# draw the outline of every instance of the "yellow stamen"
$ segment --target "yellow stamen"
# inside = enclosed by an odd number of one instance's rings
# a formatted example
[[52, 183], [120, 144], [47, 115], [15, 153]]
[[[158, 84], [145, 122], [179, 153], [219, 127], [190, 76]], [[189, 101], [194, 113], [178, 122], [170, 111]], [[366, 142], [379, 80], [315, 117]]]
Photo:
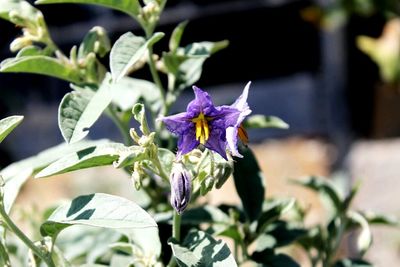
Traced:
[[209, 130], [208, 121], [209, 119], [205, 117], [203, 113], [202, 112], [195, 118], [191, 121], [195, 123], [196, 133], [196, 140], [200, 142], [203, 146], [208, 139], [209, 137]]
[[238, 129], [238, 136], [245, 146], [246, 145], [247, 145], [249, 141], [248, 135], [246, 131], [243, 126], [244, 125], [240, 125], [240, 127]]

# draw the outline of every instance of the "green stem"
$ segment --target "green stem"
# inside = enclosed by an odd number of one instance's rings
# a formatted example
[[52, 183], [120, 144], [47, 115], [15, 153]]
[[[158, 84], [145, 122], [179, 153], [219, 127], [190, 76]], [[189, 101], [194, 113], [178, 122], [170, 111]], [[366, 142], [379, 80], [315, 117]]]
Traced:
[[0, 203], [0, 214], [2, 218], [5, 223], [16, 236], [28, 247], [39, 257], [50, 267], [55, 267], [55, 265], [51, 257], [51, 254], [45, 252], [41, 250], [24, 234], [13, 222], [5, 211], [3, 203]]
[[158, 157], [157, 155], [153, 161], [154, 164], [158, 170], [158, 174], [166, 181], [169, 181], [169, 179], [168, 175], [167, 175], [162, 167], [161, 163]]
[[[172, 238], [173, 238], [178, 242], [180, 242], [181, 219], [181, 215], [179, 215], [175, 210], [173, 216], [172, 234]], [[169, 262], [167, 266], [168, 267], [175, 267], [176, 265], [176, 261], [174, 255], [172, 254]]]
[[9, 267], [11, 266], [7, 251], [5, 244], [4, 245], [1, 239], [0, 242], [0, 255], [1, 259], [0, 262], [2, 262], [3, 263], [5, 267]]
[[129, 134], [129, 130], [127, 126], [122, 123], [122, 122], [112, 107], [108, 107], [106, 111], [109, 116], [115, 124], [119, 130], [123, 138], [125, 146], [126, 145], [132, 145], [132, 140]]

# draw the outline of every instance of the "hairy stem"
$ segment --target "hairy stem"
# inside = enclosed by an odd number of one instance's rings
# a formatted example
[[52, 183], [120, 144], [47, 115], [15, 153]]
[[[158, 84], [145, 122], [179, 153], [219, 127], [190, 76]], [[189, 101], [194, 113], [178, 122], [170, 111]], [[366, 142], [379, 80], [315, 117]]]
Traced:
[[[180, 215], [175, 211], [174, 210], [173, 219], [172, 232], [172, 236], [176, 241], [180, 242], [181, 219], [181, 215]], [[174, 255], [171, 255], [171, 258], [167, 266], [168, 267], [175, 267], [176, 265], [176, 261]]]

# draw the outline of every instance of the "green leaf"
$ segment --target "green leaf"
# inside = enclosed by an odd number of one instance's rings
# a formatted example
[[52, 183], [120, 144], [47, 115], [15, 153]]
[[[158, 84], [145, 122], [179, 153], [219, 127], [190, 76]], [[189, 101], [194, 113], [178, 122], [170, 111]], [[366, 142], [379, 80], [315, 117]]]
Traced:
[[155, 113], [161, 108], [161, 97], [160, 92], [157, 86], [153, 83], [146, 80], [136, 79], [128, 77], [123, 77], [118, 81], [111, 84], [111, 90], [113, 97], [113, 102], [119, 106], [123, 111], [131, 110], [134, 105], [141, 99], [143, 99], [147, 107]]
[[253, 253], [251, 258], [256, 261], [263, 264], [263, 266], [274, 267], [300, 267], [300, 265], [287, 255], [283, 254], [274, 254], [273, 252], [269, 251], [264, 251], [262, 252], [257, 252]]
[[341, 211], [342, 209], [342, 201], [340, 196], [333, 184], [329, 182], [326, 178], [318, 177], [308, 177], [308, 178], [301, 180], [293, 180], [293, 183], [306, 187], [313, 190], [322, 195], [327, 196], [333, 205], [336, 211]]
[[136, 251], [132, 251], [131, 255], [139, 257], [141, 256], [150, 259], [155, 257], [157, 259], [161, 254], [161, 243], [158, 228], [152, 227], [153, 228], [135, 229], [123, 229], [121, 232], [126, 235], [131, 242], [140, 250], [140, 252]]
[[68, 3], [91, 4], [103, 6], [121, 11], [129, 15], [134, 18], [135, 18], [140, 14], [141, 8], [141, 7], [138, 0], [39, 0], [34, 3], [37, 4], [47, 4]]
[[332, 266], [337, 267], [372, 267], [374, 266], [370, 263], [360, 259], [343, 259], [338, 261]]
[[97, 146], [91, 146], [79, 151], [68, 154], [64, 153], [65, 156], [54, 162], [44, 169], [37, 174], [34, 178], [41, 178], [63, 173], [69, 172], [73, 171], [97, 166], [101, 166], [110, 165], [119, 158], [121, 154], [125, 153], [129, 153], [129, 148], [119, 143], [108, 143], [106, 144], [101, 144]]
[[182, 36], [185, 29], [188, 23], [188, 21], [184, 21], [179, 24], [178, 25], [174, 30], [171, 35], [171, 37], [169, 41], [169, 47], [170, 51], [174, 54], [179, 47]]
[[357, 224], [361, 227], [361, 231], [358, 236], [357, 241], [357, 247], [362, 256], [365, 253], [369, 248], [372, 244], [372, 234], [367, 220], [361, 213], [353, 211], [349, 211], [347, 215], [352, 222]]
[[181, 90], [193, 84], [198, 81], [201, 76], [203, 64], [207, 58], [211, 55], [224, 48], [228, 46], [229, 42], [225, 40], [224, 41], [214, 42], [205, 42], [193, 43], [189, 45], [184, 48], [181, 47], [176, 50], [176, 52], [169, 52], [163, 54], [163, 60], [164, 64], [169, 72], [176, 77], [176, 80], [174, 88]]
[[70, 145], [62, 144], [43, 151], [37, 155], [28, 158], [14, 163], [1, 170], [0, 174], [5, 179], [4, 202], [6, 212], [9, 212], [19, 192], [21, 187], [29, 177], [33, 175], [51, 163], [57, 160], [64, 155], [93, 146], [108, 143], [108, 140], [100, 140], [96, 141], [84, 141]]
[[67, 143], [74, 143], [81, 140], [89, 133], [89, 129], [97, 120], [112, 100], [109, 84], [109, 79], [106, 77], [98, 90], [92, 95], [92, 91], [89, 89], [82, 91], [74, 91], [65, 95], [60, 104], [58, 114], [59, 127], [63, 136]]
[[399, 226], [399, 221], [395, 217], [387, 215], [380, 214], [376, 214], [372, 212], [363, 212], [365, 213], [361, 213], [366, 219], [367, 220], [369, 224], [375, 224], [373, 225], [379, 224], [377, 225], [395, 226]]
[[143, 229], [151, 227], [157, 227], [156, 223], [150, 215], [139, 206], [132, 201], [116, 196], [100, 193], [95, 194], [80, 196], [72, 200], [72, 202], [62, 205], [54, 211], [52, 215], [42, 225], [40, 229], [42, 236], [50, 236], [55, 237], [60, 231], [69, 226], [74, 225], [84, 225], [114, 229]]
[[[26, 1], [2, 1], [0, 7], [0, 18], [4, 19], [13, 23], [20, 22], [21, 21], [17, 21], [10, 17], [10, 13], [11, 11], [15, 11], [18, 16], [19, 17], [23, 18], [23, 20], [35, 23], [36, 20], [38, 15], [42, 13], [41, 12], [35, 8]], [[18, 26], [22, 24], [18, 23]]]
[[262, 115], [256, 114], [258, 115], [253, 115], [248, 117], [243, 123], [245, 128], [256, 128], [254, 129], [261, 128], [273, 128], [288, 129], [289, 125], [281, 119], [277, 117], [273, 116], [268, 116]]
[[268, 202], [266, 202], [263, 208], [263, 210], [257, 222], [257, 227], [256, 232], [258, 233], [262, 233], [269, 224], [276, 220], [282, 215], [288, 211], [293, 207], [295, 203], [295, 199], [291, 199], [287, 200], [275, 200]]
[[4, 140], [6, 136], [10, 134], [22, 121], [24, 117], [22, 116], [10, 116], [1, 120], [0, 121], [0, 143]]
[[243, 205], [243, 209], [247, 217], [250, 221], [254, 221], [260, 216], [264, 199], [265, 192], [264, 183], [264, 178], [255, 157], [250, 149], [246, 148], [245, 150], [240, 152], [243, 156], [243, 158], [236, 158], [234, 165], [234, 171], [233, 175], [236, 189]]
[[112, 256], [110, 263], [110, 267], [115, 267], [128, 266], [128, 267], [132, 266], [133, 261], [132, 257], [127, 256], [123, 255], [116, 254]]
[[111, 50], [110, 57], [110, 65], [113, 81], [116, 82], [124, 76], [128, 74], [133, 65], [139, 61], [143, 57], [147, 51], [148, 47], [152, 46], [164, 36], [164, 34], [159, 32], [154, 34], [151, 38], [146, 41], [143, 37], [137, 36], [130, 32], [124, 34], [116, 41]]
[[210, 235], [202, 231], [192, 231], [187, 236], [181, 245], [172, 240], [168, 243], [171, 245], [173, 253], [180, 267], [199, 266], [212, 266], [219, 267], [228, 266], [233, 267], [237, 265], [227, 245], [221, 240], [217, 241]]
[[182, 224], [200, 225], [202, 223], [212, 223], [229, 224], [230, 220], [229, 216], [219, 209], [215, 207], [208, 205], [207, 205], [200, 207], [191, 209], [186, 211], [182, 215]]
[[83, 81], [78, 70], [71, 65], [64, 64], [58, 60], [54, 58], [46, 56], [40, 55], [34, 56], [26, 56], [8, 59], [2, 62], [0, 66], [0, 72], [12, 72], [21, 73], [19, 72], [40, 74], [54, 77], [68, 81], [77, 84], [82, 84]]

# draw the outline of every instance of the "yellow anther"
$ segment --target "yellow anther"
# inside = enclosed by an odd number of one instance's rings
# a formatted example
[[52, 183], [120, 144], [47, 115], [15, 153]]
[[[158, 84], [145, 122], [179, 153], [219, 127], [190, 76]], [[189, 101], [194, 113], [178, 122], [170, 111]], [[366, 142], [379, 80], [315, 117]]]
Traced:
[[209, 137], [209, 131], [208, 120], [204, 115], [203, 113], [200, 113], [199, 116], [191, 120], [195, 123], [196, 133], [196, 140], [200, 142], [203, 146], [208, 139]]

